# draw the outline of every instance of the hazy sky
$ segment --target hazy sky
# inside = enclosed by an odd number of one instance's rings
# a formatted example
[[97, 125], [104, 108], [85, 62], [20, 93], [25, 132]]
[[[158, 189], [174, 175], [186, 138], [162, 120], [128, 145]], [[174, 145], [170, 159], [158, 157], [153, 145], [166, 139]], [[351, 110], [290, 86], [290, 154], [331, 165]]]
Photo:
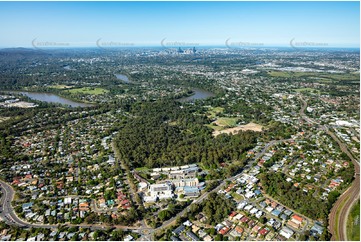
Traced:
[[330, 46], [359, 47], [360, 25], [359, 26], [360, 11], [359, 2], [0, 2], [0, 47], [31, 47], [32, 43], [38, 45], [66, 45], [70, 47], [85, 46], [96, 46], [97, 42], [103, 45], [109, 44], [120, 45], [151, 45], [160, 46], [163, 39], [163, 44], [169, 45], [173, 42], [203, 45], [225, 45], [226, 39], [230, 43], [236, 42], [255, 44], [289, 46], [292, 39], [296, 42], [304, 42]]

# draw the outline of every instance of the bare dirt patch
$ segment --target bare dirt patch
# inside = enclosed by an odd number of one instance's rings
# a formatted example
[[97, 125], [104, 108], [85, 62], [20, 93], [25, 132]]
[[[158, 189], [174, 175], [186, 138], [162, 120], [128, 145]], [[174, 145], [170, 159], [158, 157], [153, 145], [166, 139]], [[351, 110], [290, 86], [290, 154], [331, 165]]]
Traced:
[[212, 135], [217, 136], [224, 133], [229, 134], [235, 134], [239, 131], [242, 130], [240, 131], [252, 130], [250, 131], [261, 132], [263, 127], [264, 126], [257, 124], [253, 123], [249, 123], [245, 125], [241, 125], [233, 128], [230, 128], [218, 131], [217, 130], [212, 133], [214, 134]]

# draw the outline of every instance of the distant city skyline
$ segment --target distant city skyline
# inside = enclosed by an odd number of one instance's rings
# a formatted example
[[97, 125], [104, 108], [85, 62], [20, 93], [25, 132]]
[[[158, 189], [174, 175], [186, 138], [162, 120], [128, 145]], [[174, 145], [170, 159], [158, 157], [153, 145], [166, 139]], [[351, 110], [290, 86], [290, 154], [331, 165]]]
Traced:
[[0, 48], [13, 47], [33, 47], [37, 48], [56, 47], [99, 47], [103, 48], [153, 46], [176, 48], [181, 47], [221, 46], [228, 47], [267, 47], [271, 46], [280, 47], [346, 47], [359, 48], [360, 38], [360, 2], [0, 2], [0, 21], [3, 25], [0, 29]]

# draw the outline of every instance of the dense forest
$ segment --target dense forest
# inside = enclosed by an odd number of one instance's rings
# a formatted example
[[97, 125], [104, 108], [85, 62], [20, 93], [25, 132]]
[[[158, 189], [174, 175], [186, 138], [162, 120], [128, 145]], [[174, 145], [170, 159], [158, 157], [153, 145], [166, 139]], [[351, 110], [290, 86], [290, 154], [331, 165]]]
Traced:
[[195, 108], [191, 105], [182, 107], [180, 103], [173, 101], [158, 101], [138, 104], [133, 105], [130, 112], [132, 117], [121, 125], [119, 134], [117, 138], [117, 144], [122, 158], [131, 166], [136, 167], [145, 166], [150, 168], [171, 165], [180, 165], [200, 162], [206, 168], [218, 168], [220, 163], [237, 160], [241, 160], [243, 153], [255, 145], [257, 134], [251, 131], [241, 132], [236, 135], [231, 135], [223, 134], [213, 138], [211, 129], [204, 125], [210, 123], [206, 116], [193, 114]]

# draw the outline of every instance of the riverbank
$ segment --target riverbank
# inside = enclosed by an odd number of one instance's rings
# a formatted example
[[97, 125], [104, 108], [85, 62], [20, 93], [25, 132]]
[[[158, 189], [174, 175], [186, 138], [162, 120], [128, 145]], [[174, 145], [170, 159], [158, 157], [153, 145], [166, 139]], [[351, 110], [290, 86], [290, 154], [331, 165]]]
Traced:
[[65, 105], [67, 105], [71, 107], [91, 107], [95, 105], [91, 103], [89, 103], [81, 102], [73, 100], [67, 97], [63, 97], [57, 94], [52, 93], [48, 92], [35, 92], [19, 90], [13, 91], [15, 90], [9, 90], [11, 91], [6, 91], [6, 92], [23, 95], [33, 100], [42, 101], [40, 102], [55, 103]]
[[177, 101], [181, 102], [196, 101], [194, 100], [204, 99], [215, 96], [215, 94], [211, 92], [207, 91], [203, 89], [197, 88], [192, 88], [192, 93], [191, 95], [176, 99]]

